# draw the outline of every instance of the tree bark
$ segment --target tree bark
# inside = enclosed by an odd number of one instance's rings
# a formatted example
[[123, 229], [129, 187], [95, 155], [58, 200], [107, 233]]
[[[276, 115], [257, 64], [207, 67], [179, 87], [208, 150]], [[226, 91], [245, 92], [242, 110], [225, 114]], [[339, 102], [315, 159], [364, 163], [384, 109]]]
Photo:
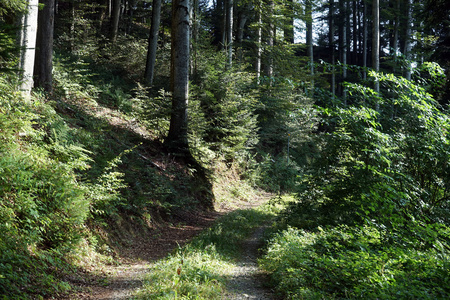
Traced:
[[232, 64], [233, 44], [233, 4], [234, 6], [233, 0], [227, 0], [226, 11], [226, 42], [225, 46], [227, 53], [227, 68], [231, 68]]
[[353, 19], [353, 33], [352, 37], [353, 43], [352, 61], [351, 63], [358, 66], [358, 24], [357, 20], [358, 10], [357, 0], [354, 0], [353, 3], [353, 15], [352, 13]]
[[44, 5], [43, 9], [38, 12], [38, 24], [35, 59], [34, 70], [34, 78], [35, 76], [34, 85], [35, 87], [42, 88], [47, 92], [52, 93], [52, 70], [53, 66], [52, 62], [53, 54], [53, 43], [54, 21], [54, 8], [55, 0], [40, 0], [40, 4]]
[[393, 52], [393, 57], [396, 58], [398, 53], [398, 47], [399, 32], [400, 14], [400, 0], [395, 0], [395, 6], [396, 4], [395, 11], [395, 16], [393, 38], [392, 50]]
[[119, 24], [120, 16], [121, 0], [113, 0], [112, 20], [111, 27], [111, 39], [113, 43], [115, 43], [117, 39]]
[[152, 15], [151, 25], [149, 38], [148, 45], [147, 59], [145, 72], [144, 76], [145, 80], [149, 85], [153, 85], [155, 62], [156, 64], [156, 57], [158, 37], [159, 29], [160, 25], [161, 9], [161, 0], [153, 0]]
[[[380, 40], [379, 17], [379, 0], [373, 0], [372, 3], [372, 18], [373, 22], [372, 29], [372, 67], [375, 72], [379, 72], [380, 46]], [[374, 90], [379, 93], [379, 81], [375, 79], [374, 86]]]
[[412, 0], [406, 0], [407, 4], [406, 10], [407, 8], [406, 27], [405, 42], [404, 51], [404, 55], [406, 60], [406, 64], [405, 77], [407, 80], [411, 80], [411, 61], [410, 63], [411, 57], [411, 36], [412, 32], [411, 28], [412, 16]]
[[262, 4], [261, 0], [257, 3], [257, 33], [256, 48], [257, 46], [256, 53], [257, 51], [256, 56], [255, 68], [257, 80], [259, 81], [261, 74], [261, 70], [262, 50]]
[[189, 88], [188, 84], [189, 80], [189, 65], [190, 31], [189, 0], [173, 0], [172, 5], [172, 25], [171, 29], [172, 33], [171, 58], [171, 80], [172, 102], [172, 108], [169, 132], [165, 144], [169, 150], [182, 156], [189, 157], [190, 153], [188, 142], [188, 96]]
[[367, 80], [367, 68], [368, 42], [368, 31], [367, 18], [368, 20], [367, 11], [367, 2], [363, 1], [363, 50], [363, 80]]
[[274, 44], [275, 32], [275, 27], [273, 23], [273, 15], [274, 7], [275, 5], [273, 0], [269, 0], [268, 7], [269, 5], [269, 19], [270, 19], [268, 28], [267, 45], [267, 49], [270, 51], [266, 51], [264, 67], [264, 72], [267, 77], [270, 78], [273, 76], [273, 54], [272, 52]]
[[313, 80], [314, 72], [314, 66], [313, 45], [313, 27], [312, 6], [312, 0], [306, 0], [305, 10], [306, 14], [306, 38], [307, 50], [307, 54], [309, 58], [310, 71], [311, 81], [311, 95], [309, 96], [312, 96], [314, 89], [314, 78]]
[[27, 4], [28, 9], [27, 13], [22, 16], [21, 21], [21, 29], [19, 39], [19, 43], [21, 48], [19, 64], [19, 69], [21, 72], [21, 76], [22, 82], [20, 88], [25, 97], [29, 95], [33, 86], [33, 74], [35, 57], [38, 20], [38, 8], [39, 0], [29, 0]]
[[237, 57], [239, 62], [242, 63], [243, 59], [243, 47], [242, 42], [243, 44], [244, 31], [245, 25], [248, 19], [246, 12], [241, 12], [239, 16], [239, 21], [237, 35], [237, 44], [238, 42]]
[[335, 54], [334, 27], [334, 0], [329, 0], [329, 39], [331, 62], [331, 91], [333, 99], [334, 99], [336, 90], [335, 85], [336, 87], [335, 63]]
[[[339, 12], [340, 16], [339, 31], [339, 49], [340, 59], [342, 63], [342, 81], [345, 81], [347, 77], [347, 49], [348, 45], [347, 40], [347, 9], [345, 0], [339, 0]], [[344, 101], [344, 105], [346, 105], [346, 90], [341, 84], [339, 88], [342, 88], [342, 96]]]

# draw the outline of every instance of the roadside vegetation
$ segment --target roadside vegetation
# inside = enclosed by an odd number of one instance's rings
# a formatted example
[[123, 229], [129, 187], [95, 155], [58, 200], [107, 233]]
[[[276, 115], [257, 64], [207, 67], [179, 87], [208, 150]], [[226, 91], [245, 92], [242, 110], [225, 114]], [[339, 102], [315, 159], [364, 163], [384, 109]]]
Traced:
[[[392, 75], [374, 74], [384, 87], [383, 94], [374, 93], [370, 87], [357, 84], [347, 84], [353, 101], [352, 106], [331, 108], [331, 103], [322, 107], [323, 125], [329, 129], [317, 137], [320, 151], [298, 183], [297, 201], [291, 204], [279, 217], [278, 225], [282, 230], [269, 241], [267, 252], [260, 262], [263, 269], [271, 273], [273, 282], [280, 294], [290, 299], [444, 299], [450, 296], [449, 184], [449, 171], [450, 143], [448, 134], [450, 127], [448, 112], [436, 103], [426, 89], [434, 84], [424, 85], [425, 80], [417, 79], [422, 85]], [[428, 80], [439, 80], [443, 72], [432, 65], [423, 65], [430, 67]]]

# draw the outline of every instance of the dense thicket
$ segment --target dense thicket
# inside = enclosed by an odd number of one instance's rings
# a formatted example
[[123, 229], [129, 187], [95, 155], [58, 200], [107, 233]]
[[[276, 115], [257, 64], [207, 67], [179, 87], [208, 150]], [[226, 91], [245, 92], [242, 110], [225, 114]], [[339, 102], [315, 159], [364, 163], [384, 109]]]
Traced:
[[277, 194], [294, 193], [297, 200], [289, 205], [278, 222], [281, 228], [291, 227], [274, 237], [261, 264], [271, 273], [280, 293], [290, 298], [435, 298], [448, 298], [450, 156], [448, 100], [449, 92], [450, 6], [444, 0], [318, 1], [178, 1], [176, 8], [169, 2], [129, 0], [50, 0], [40, 1], [33, 93], [18, 88], [26, 79], [18, 63], [26, 48], [35, 49], [21, 38], [29, 11], [29, 0], [9, 0], [0, 2], [0, 293], [16, 298], [62, 293], [71, 287], [58, 279], [76, 263], [62, 257], [87, 245], [95, 250], [110, 249], [91, 230], [129, 215], [145, 223], [154, 218], [169, 218], [183, 209], [210, 209], [214, 203], [212, 183], [215, 169], [225, 164], [254, 186]]

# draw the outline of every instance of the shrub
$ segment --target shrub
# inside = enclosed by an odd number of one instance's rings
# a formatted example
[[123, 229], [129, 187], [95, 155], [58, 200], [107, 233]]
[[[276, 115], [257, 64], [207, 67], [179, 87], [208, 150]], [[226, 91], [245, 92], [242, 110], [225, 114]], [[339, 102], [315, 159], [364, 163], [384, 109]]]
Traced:
[[372, 227], [353, 228], [345, 226], [340, 226], [335, 228], [325, 229], [320, 228], [315, 232], [309, 232], [290, 228], [275, 236], [269, 243], [267, 253], [260, 261], [261, 266], [270, 273], [277, 290], [289, 299], [332, 299], [336, 298], [367, 299], [443, 299], [450, 297], [450, 291], [448, 284], [450, 278], [448, 244], [436, 243], [436, 247], [423, 251], [399, 246], [385, 245], [380, 238], [380, 232]]

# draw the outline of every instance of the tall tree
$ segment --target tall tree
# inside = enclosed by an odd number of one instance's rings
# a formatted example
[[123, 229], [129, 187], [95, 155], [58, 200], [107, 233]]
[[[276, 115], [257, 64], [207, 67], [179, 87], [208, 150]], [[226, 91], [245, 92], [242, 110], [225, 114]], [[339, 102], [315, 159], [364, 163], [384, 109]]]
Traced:
[[263, 27], [262, 20], [262, 0], [258, 0], [256, 4], [257, 23], [256, 44], [256, 59], [255, 66], [256, 76], [259, 81], [261, 74], [262, 49], [262, 25]]
[[29, 0], [27, 4], [27, 13], [24, 13], [21, 18], [21, 28], [20, 33], [19, 42], [21, 49], [19, 64], [19, 70], [21, 71], [22, 83], [20, 88], [24, 95], [29, 95], [31, 90], [33, 86], [33, 76], [35, 56], [36, 39], [38, 22], [38, 8], [39, 0]]
[[168, 136], [165, 142], [168, 149], [186, 157], [190, 157], [190, 151], [188, 141], [188, 110], [189, 72], [190, 32], [190, 18], [189, 14], [190, 0], [173, 0], [172, 5], [172, 20], [171, 31], [172, 35], [171, 54], [171, 80], [172, 102], [172, 109]]
[[329, 0], [329, 40], [331, 60], [331, 84], [330, 82], [332, 97], [334, 98], [336, 90], [335, 86], [336, 86], [335, 62], [335, 47], [334, 34], [335, 36], [334, 27], [334, 0]]
[[42, 88], [48, 92], [52, 92], [52, 70], [53, 66], [52, 62], [53, 56], [53, 40], [54, 24], [55, 4], [55, 0], [41, 0], [38, 2], [44, 6], [38, 13], [38, 25], [36, 47], [34, 71], [34, 86]]
[[[379, 9], [379, 0], [373, 0], [372, 3], [372, 67], [375, 72], [379, 72], [380, 49], [380, 32]], [[379, 93], [379, 81], [376, 79], [374, 83], [374, 90]]]
[[273, 54], [274, 42], [276, 34], [276, 28], [274, 23], [275, 21], [274, 15], [275, 5], [274, 0], [268, 0], [268, 18], [267, 18], [269, 23], [267, 27], [267, 37], [265, 58], [264, 65], [264, 69], [265, 75], [270, 79], [273, 75]]
[[112, 18], [111, 23], [111, 39], [114, 44], [117, 38], [119, 25], [121, 6], [121, 0], [113, 0]]
[[367, 1], [363, 1], [363, 80], [367, 80], [367, 66], [368, 46], [368, 8], [367, 10], [368, 5]]
[[406, 27], [405, 38], [404, 53], [403, 51], [406, 61], [405, 79], [411, 80], [411, 61], [410, 63], [411, 57], [411, 34], [412, 12], [412, 0], [406, 0], [406, 11], [407, 9], [406, 18]]
[[313, 93], [314, 89], [314, 78], [313, 80], [314, 72], [314, 63], [313, 42], [313, 23], [312, 4], [313, 6], [312, 0], [307, 0], [305, 1], [306, 25], [306, 36], [307, 54], [309, 58], [310, 71], [311, 79], [311, 93]]
[[237, 33], [237, 42], [238, 46], [237, 51], [237, 58], [240, 63], [243, 61], [243, 52], [242, 47], [243, 49], [244, 32], [245, 26], [249, 18], [248, 15], [248, 11], [244, 6], [244, 9], [239, 12], [238, 24]]
[[225, 41], [225, 46], [227, 53], [227, 67], [231, 67], [232, 63], [233, 45], [233, 0], [227, 0], [226, 3], [226, 21], [225, 30], [226, 34]]
[[158, 39], [158, 35], [160, 23], [161, 11], [161, 0], [153, 0], [151, 25], [149, 38], [148, 45], [147, 59], [145, 72], [144, 76], [145, 80], [149, 85], [153, 84], [154, 74], [154, 70], [156, 59], [157, 45]]
[[[339, 53], [340, 59], [342, 63], [342, 79], [344, 82], [347, 78], [347, 49], [348, 45], [347, 40], [347, 12], [348, 14], [347, 5], [347, 0], [339, 0], [338, 4], [339, 6], [339, 17], [340, 15], [339, 22]], [[344, 104], [346, 104], [346, 89], [342, 87], [343, 88], [342, 93]]]

